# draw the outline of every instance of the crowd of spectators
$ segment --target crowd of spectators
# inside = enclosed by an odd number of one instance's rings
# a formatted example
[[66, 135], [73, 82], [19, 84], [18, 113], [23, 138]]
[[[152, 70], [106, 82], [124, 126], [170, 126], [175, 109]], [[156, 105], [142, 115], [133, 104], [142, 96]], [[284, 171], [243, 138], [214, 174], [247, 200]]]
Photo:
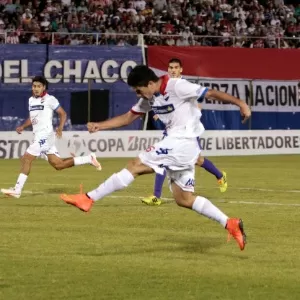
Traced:
[[122, 0], [46, 0], [42, 1], [36, 0], [27, 1], [17, 0], [0, 0], [0, 43], [4, 42], [13, 44], [24, 43], [32, 43], [77, 45], [84, 44], [115, 45], [136, 45], [142, 40], [137, 36], [142, 33], [146, 45], [193, 46], [191, 45], [213, 46], [275, 48], [300, 48], [300, 14], [300, 4], [285, 4], [283, 0]]

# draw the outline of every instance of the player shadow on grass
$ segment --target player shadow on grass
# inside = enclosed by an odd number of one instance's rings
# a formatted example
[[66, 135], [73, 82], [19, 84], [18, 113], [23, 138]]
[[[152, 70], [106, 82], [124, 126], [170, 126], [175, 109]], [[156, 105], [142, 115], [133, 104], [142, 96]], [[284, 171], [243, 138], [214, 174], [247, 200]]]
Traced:
[[[197, 254], [206, 253], [210, 251], [208, 250], [219, 248], [223, 245], [222, 241], [218, 238], [214, 238], [204, 237], [199, 236], [199, 239], [195, 239], [190, 237], [184, 237], [180, 236], [182, 237], [173, 237], [167, 241], [174, 245], [171, 245], [172, 251], [175, 251], [189, 253], [199, 253]], [[164, 240], [159, 241], [162, 242], [166, 240]]]
[[[235, 252], [230, 254], [221, 252], [212, 252], [209, 250], [223, 248], [226, 246], [226, 240], [221, 239], [216, 237], [203, 237], [199, 236], [199, 239], [195, 240], [188, 237], [185, 238], [181, 237], [179, 238], [180, 242], [180, 244], [177, 248], [178, 250], [183, 251], [186, 253], [195, 254], [202, 254], [216, 256], [225, 256], [235, 258], [237, 258], [237, 256]], [[245, 260], [243, 259], [248, 259], [248, 257], [244, 255], [238, 257], [240, 259]], [[193, 256], [190, 257], [186, 259], [192, 259], [195, 257]], [[236, 247], [235, 243], [233, 240], [230, 242], [234, 243], [234, 247]], [[228, 247], [230, 247], [229, 244]]]
[[[85, 250], [81, 253], [76, 253], [79, 255], [98, 257], [111, 256], [121, 256], [126, 255], [131, 256], [136, 254], [139, 255], [154, 253], [163, 257], [165, 253], [172, 251], [173, 257], [166, 256], [166, 260], [184, 256], [184, 260], [195, 260], [197, 257], [201, 259], [201, 255], [218, 256], [230, 258], [234, 259], [247, 260], [248, 256], [243, 253], [239, 253], [238, 249], [234, 248], [236, 245], [231, 246], [226, 244], [226, 239], [215, 237], [202, 237], [200, 233], [197, 239], [193, 237], [167, 236], [164, 238], [159, 239], [149, 244], [131, 245], [132, 244], [122, 245], [123, 249], [116, 247], [108, 251], [92, 253]], [[227, 253], [229, 248], [231, 252]], [[229, 247], [227, 250], [226, 247]]]
[[[235, 252], [231, 253], [224, 253], [223, 250], [226, 243], [222, 238], [212, 237], [201, 237], [199, 234], [199, 239], [195, 240], [194, 238], [188, 237], [168, 237], [161, 239], [157, 240], [151, 244], [135, 245], [123, 245], [124, 249], [117, 247], [109, 251], [105, 251], [96, 253], [92, 253], [84, 250], [84, 253], [76, 253], [82, 255], [98, 257], [103, 256], [116, 256], [129, 255], [140, 254], [138, 255], [153, 253], [160, 254], [162, 256], [171, 250], [174, 255], [172, 259], [177, 256], [184, 256], [186, 260], [195, 260], [195, 255], [200, 256], [202, 254], [214, 256], [223, 256], [235, 258], [248, 259], [248, 257], [244, 255], [239, 257]], [[220, 253], [210, 250], [219, 249], [222, 248]]]

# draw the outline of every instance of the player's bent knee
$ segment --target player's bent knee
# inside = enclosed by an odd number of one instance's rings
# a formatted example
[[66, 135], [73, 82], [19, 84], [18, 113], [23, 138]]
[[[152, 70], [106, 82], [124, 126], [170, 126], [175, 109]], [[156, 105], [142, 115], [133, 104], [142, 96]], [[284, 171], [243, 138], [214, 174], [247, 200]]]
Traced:
[[191, 209], [195, 199], [195, 197], [193, 193], [189, 191], [185, 191], [183, 190], [178, 186], [174, 183], [172, 184], [173, 196], [178, 206], [187, 208]]
[[63, 170], [65, 167], [63, 161], [60, 162], [59, 160], [58, 162], [54, 162], [50, 163], [53, 168], [58, 171]]
[[56, 170], [59, 171], [64, 169], [65, 168], [64, 161], [60, 158], [56, 156], [50, 155], [48, 157], [48, 161], [51, 166]]
[[56, 170], [59, 171], [64, 169], [64, 166], [62, 162], [57, 162], [49, 161], [50, 165]]
[[183, 199], [177, 199], [179, 200], [175, 200], [178, 206], [186, 208], [190, 208], [190, 206], [185, 202], [181, 200]]
[[128, 170], [134, 177], [139, 175], [138, 172], [138, 167], [139, 163], [136, 158], [132, 160], [130, 160], [127, 164], [127, 168]]
[[193, 199], [189, 197], [190, 198], [179, 198], [175, 199], [176, 202], [178, 206], [186, 208], [192, 209], [193, 204], [194, 200], [195, 199]]
[[55, 170], [59, 171], [64, 169], [63, 165], [59, 164], [53, 164], [55, 165], [51, 165], [55, 168]]

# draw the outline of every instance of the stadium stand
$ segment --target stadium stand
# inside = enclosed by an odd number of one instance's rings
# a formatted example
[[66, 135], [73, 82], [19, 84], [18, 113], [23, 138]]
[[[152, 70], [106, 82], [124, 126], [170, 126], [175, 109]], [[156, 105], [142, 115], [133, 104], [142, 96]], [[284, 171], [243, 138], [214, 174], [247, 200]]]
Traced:
[[145, 44], [150, 45], [189, 46], [193, 45], [212, 46], [274, 48], [299, 48], [300, 24], [300, 4], [292, 1], [274, 0], [149, 0], [128, 1], [124, 0], [91, 0], [87, 1], [55, 0], [40, 1], [0, 0], [0, 43], [16, 44], [21, 43], [81, 45], [81, 44], [120, 45], [137, 45], [139, 33], [144, 35]]

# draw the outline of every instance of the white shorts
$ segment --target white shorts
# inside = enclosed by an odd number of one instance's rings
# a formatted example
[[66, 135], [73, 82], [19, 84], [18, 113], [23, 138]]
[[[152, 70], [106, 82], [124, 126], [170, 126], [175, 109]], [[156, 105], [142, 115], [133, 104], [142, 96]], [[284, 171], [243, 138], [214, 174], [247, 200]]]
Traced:
[[201, 151], [199, 142], [199, 138], [176, 138], [167, 136], [164, 139], [150, 147], [138, 155], [143, 164], [147, 165], [159, 174], [163, 174], [165, 169], [167, 171], [167, 175], [170, 181], [176, 183], [183, 191], [194, 191], [195, 175], [195, 164], [199, 156]]
[[59, 157], [59, 154], [57, 149], [55, 145], [55, 139], [51, 138], [42, 138], [38, 139], [35, 139], [31, 145], [27, 148], [26, 152], [36, 157], [51, 154], [55, 155]]

